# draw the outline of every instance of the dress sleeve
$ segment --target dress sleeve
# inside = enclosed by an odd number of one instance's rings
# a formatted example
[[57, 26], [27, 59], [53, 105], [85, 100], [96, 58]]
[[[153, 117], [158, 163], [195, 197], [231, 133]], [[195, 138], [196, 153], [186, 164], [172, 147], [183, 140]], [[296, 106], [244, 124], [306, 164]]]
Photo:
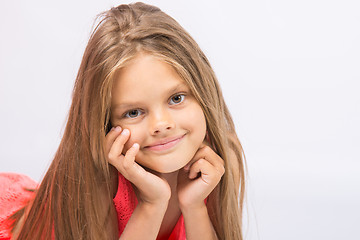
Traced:
[[27, 176], [21, 174], [13, 173], [0, 173], [0, 240], [10, 239], [11, 237], [10, 227], [12, 222], [8, 218], [18, 210], [24, 206], [34, 195], [33, 191], [30, 190], [34, 190], [39, 186], [36, 182]]
[[[119, 172], [119, 179], [118, 190], [116, 195], [113, 200], [117, 213], [118, 220], [119, 238], [124, 229], [132, 214], [138, 203], [136, 195], [130, 182], [123, 177]], [[168, 240], [186, 240], [185, 226], [183, 216], [181, 215]]]

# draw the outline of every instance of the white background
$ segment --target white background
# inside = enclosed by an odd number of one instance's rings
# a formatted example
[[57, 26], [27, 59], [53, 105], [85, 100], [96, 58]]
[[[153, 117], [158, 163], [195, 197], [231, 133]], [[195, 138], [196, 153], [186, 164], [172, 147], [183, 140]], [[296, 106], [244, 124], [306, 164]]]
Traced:
[[[244, 147], [248, 165], [248, 212], [246, 240], [360, 239], [360, 126], [360, 3], [355, 0], [313, 0], [291, 1], [282, 0], [224, 1], [145, 1], [156, 5], [179, 21], [197, 41], [208, 57], [221, 83], [227, 103], [233, 115], [239, 137]], [[73, 83], [96, 15], [110, 7], [118, 5], [120, 1], [36, 1], [19, 0], [2, 2], [0, 11], [0, 171], [24, 173], [39, 182], [54, 155], [62, 135], [70, 102]]]

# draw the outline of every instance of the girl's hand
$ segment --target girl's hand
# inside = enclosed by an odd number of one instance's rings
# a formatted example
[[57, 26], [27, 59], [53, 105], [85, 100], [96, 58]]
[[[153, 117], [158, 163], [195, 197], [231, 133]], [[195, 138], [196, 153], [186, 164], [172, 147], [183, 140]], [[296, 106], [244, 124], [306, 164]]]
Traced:
[[163, 206], [167, 206], [167, 203], [171, 195], [171, 189], [167, 182], [159, 177], [147, 171], [137, 163], [135, 162], [135, 158], [139, 150], [139, 144], [135, 143], [132, 147], [128, 149], [124, 156], [122, 153], [125, 144], [128, 140], [131, 132], [127, 129], [122, 130], [120, 126], [114, 128], [106, 135], [104, 147], [108, 162], [116, 168], [124, 177], [135, 185], [138, 191], [140, 199], [139, 198], [139, 203], [159, 204]]
[[223, 159], [212, 150], [207, 144], [205, 140], [196, 153], [191, 161], [182, 169], [180, 169], [178, 176], [178, 188], [177, 188], [180, 207], [182, 211], [200, 208], [204, 206], [204, 200], [213, 190], [217, 185], [221, 179], [225, 171]]

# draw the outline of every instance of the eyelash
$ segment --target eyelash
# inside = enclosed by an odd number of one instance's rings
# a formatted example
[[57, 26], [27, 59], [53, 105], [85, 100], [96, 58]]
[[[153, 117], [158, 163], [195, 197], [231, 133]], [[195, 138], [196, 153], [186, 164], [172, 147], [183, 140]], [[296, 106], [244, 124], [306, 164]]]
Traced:
[[[174, 97], [176, 97], [180, 96], [181, 98], [181, 102], [173, 104], [170, 105], [176, 105], [181, 104], [184, 100], [186, 95], [182, 93], [179, 93], [174, 95], [170, 98], [170, 102]], [[133, 109], [131, 110], [126, 112], [123, 117], [126, 118], [133, 119], [138, 117], [140, 115], [138, 115], [135, 117], [131, 117], [130, 118], [129, 113], [133, 111], [138, 111], [138, 113], [142, 111], [139, 109]]]
[[181, 102], [177, 103], [174, 104], [179, 104], [183, 102], [185, 97], [185, 94], [177, 94], [173, 95], [170, 99], [170, 101], [175, 97], [181, 96], [182, 98], [181, 97]]

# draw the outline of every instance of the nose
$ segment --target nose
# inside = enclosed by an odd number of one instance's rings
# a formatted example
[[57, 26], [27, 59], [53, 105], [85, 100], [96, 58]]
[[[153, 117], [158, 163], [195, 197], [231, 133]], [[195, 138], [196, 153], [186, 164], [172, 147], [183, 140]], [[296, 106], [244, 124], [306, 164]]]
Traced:
[[150, 114], [150, 124], [149, 131], [150, 129], [150, 134], [154, 135], [158, 135], [164, 133], [165, 133], [175, 128], [175, 122], [169, 110], [161, 109], [157, 109]]

